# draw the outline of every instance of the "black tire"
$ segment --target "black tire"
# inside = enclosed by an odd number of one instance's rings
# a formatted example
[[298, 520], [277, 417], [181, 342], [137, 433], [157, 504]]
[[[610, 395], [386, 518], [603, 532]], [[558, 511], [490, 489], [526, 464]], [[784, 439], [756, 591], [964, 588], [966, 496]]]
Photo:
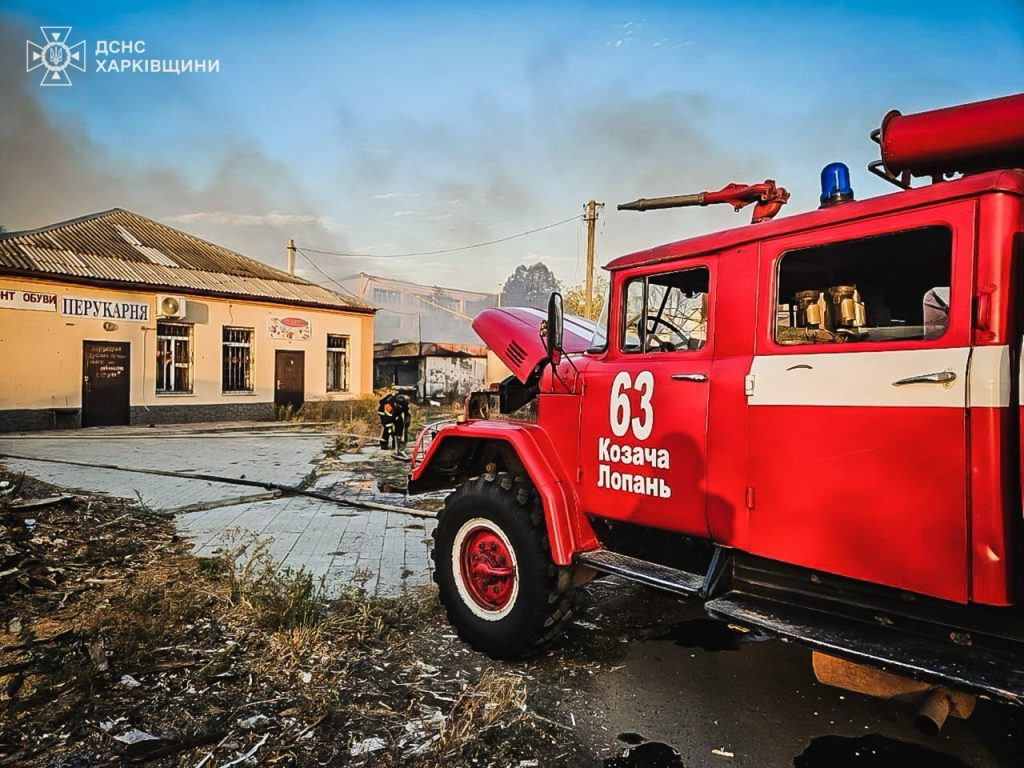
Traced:
[[[559, 636], [572, 616], [574, 593], [570, 569], [557, 567], [552, 561], [541, 504], [534, 489], [527, 479], [491, 471], [483, 476], [469, 480], [448, 496], [433, 534], [434, 579], [450, 622], [461, 638], [475, 648], [497, 659], [520, 659], [537, 652]], [[474, 579], [463, 565], [464, 557], [476, 555], [475, 542], [485, 547], [487, 539], [497, 544], [499, 557], [489, 563], [501, 570], [511, 567], [515, 581], [514, 587], [508, 588], [507, 577]], [[480, 581], [486, 584], [486, 592], [501, 586], [503, 602], [488, 605], [473, 596], [480, 591]], [[505, 543], [515, 562], [503, 563], [501, 543]]]

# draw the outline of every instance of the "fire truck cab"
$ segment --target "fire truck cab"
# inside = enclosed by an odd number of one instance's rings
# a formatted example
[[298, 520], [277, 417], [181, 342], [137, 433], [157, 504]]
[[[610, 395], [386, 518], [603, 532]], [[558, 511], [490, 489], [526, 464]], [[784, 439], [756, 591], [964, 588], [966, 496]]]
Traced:
[[711, 615], [808, 645], [841, 664], [828, 681], [839, 685], [847, 662], [887, 671], [875, 681], [912, 681], [924, 692], [940, 691], [955, 714], [959, 692], [1024, 701], [1024, 579], [1021, 478], [1022, 263], [1024, 239], [1024, 95], [905, 117], [891, 112], [876, 135], [883, 152], [875, 170], [905, 188], [913, 176], [932, 176], [932, 184], [856, 202], [842, 173], [823, 192], [819, 210], [662, 245], [610, 261], [610, 291], [598, 324], [562, 317], [557, 296], [547, 312], [522, 308], [486, 309], [473, 327], [514, 373], [496, 391], [472, 396], [465, 418], [425, 429], [414, 448], [410, 491], [453, 487], [435, 532], [435, 576], [450, 619], [464, 640], [498, 657], [521, 657], [553, 640], [570, 617], [578, 585], [605, 572], [703, 601]]

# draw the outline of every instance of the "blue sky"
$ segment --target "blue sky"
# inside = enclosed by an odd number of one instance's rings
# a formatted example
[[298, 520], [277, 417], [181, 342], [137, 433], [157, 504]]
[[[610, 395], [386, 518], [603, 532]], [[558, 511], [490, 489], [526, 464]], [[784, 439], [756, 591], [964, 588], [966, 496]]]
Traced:
[[[287, 236], [308, 247], [368, 254], [432, 250], [496, 238], [574, 216], [591, 196], [606, 203], [598, 245], [598, 259], [748, 220], [748, 214], [708, 209], [643, 214], [617, 213], [613, 204], [638, 197], [689, 192], [773, 177], [793, 192], [789, 213], [815, 207], [820, 166], [837, 159], [850, 164], [858, 197], [890, 191], [863, 169], [878, 150], [866, 137], [890, 108], [908, 112], [1021, 91], [1024, 80], [1024, 4], [1019, 2], [937, 3], [405, 3], [60, 3], [7, 1], [0, 15], [3, 99], [21, 98], [21, 122], [0, 115], [0, 151], [6, 154], [0, 222], [13, 230], [120, 205], [279, 265]], [[581, 227], [571, 224], [490, 248], [420, 259], [317, 259], [336, 276], [359, 270], [491, 291], [519, 263], [543, 260], [567, 283], [581, 279]], [[24, 40], [42, 24], [73, 25], [72, 41], [114, 40], [146, 40], [146, 58], [218, 58], [222, 71], [208, 75], [78, 74], [71, 88], [38, 88], [36, 75], [23, 72]]]

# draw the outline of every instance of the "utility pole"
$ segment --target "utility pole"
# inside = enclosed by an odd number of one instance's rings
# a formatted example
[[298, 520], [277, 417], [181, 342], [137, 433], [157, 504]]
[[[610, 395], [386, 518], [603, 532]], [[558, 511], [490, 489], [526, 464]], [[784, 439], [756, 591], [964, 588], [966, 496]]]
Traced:
[[287, 273], [294, 276], [295, 268], [295, 257], [296, 247], [294, 243], [294, 239], [289, 238], [286, 250], [287, 254]]
[[593, 280], [595, 237], [596, 222], [598, 217], [598, 206], [604, 206], [591, 199], [585, 206], [588, 236], [587, 245], [586, 275], [585, 282], [584, 313], [585, 319], [591, 319], [593, 300]]

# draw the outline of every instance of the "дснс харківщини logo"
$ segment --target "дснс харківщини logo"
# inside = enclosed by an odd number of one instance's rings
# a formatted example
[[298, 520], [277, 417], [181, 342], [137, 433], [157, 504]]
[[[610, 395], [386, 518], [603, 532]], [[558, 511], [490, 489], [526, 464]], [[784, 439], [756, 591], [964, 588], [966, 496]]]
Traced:
[[86, 42], [82, 41], [71, 46], [67, 42], [72, 28], [68, 26], [40, 26], [45, 43], [41, 45], [26, 40], [26, 71], [30, 72], [40, 67], [45, 67], [41, 86], [68, 86], [72, 84], [67, 70], [69, 66], [84, 72], [86, 71]]

